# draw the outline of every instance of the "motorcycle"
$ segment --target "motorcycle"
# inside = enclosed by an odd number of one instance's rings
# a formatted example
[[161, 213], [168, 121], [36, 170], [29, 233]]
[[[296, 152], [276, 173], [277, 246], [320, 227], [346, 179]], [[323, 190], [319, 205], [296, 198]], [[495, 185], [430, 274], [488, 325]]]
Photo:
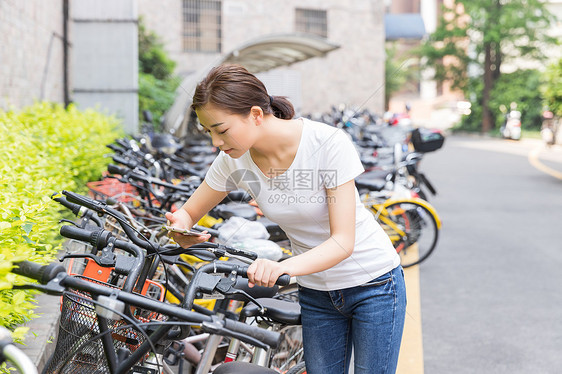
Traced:
[[503, 137], [508, 139], [519, 140], [521, 139], [521, 112], [515, 109], [513, 109], [507, 114], [505, 124], [500, 128], [500, 132]]
[[543, 119], [540, 134], [541, 132], [541, 137], [545, 143], [547, 147], [554, 145], [556, 142], [557, 132], [559, 125], [558, 121], [556, 121], [552, 112], [547, 110], [543, 112]]

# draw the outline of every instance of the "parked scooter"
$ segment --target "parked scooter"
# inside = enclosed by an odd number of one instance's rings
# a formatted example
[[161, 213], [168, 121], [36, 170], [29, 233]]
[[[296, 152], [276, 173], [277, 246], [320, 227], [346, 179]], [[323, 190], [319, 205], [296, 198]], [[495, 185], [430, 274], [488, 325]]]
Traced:
[[517, 110], [517, 103], [512, 102], [510, 106], [510, 110], [506, 116], [506, 120], [500, 130], [502, 137], [509, 139], [517, 140], [521, 140], [521, 112]]
[[545, 110], [542, 115], [543, 119], [541, 129], [541, 136], [547, 147], [550, 147], [556, 143], [557, 132], [559, 125], [559, 123], [554, 116], [553, 112], [549, 111], [550, 110]]

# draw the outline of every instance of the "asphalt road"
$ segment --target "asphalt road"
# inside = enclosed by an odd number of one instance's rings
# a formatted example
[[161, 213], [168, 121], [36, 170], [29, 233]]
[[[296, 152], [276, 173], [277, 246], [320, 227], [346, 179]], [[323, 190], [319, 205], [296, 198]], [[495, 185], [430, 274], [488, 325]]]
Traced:
[[[455, 373], [562, 373], [562, 176], [562, 147], [545, 150], [539, 141], [513, 141], [476, 137], [449, 136], [441, 150], [426, 155], [421, 167], [438, 190], [438, 195], [428, 199], [437, 209], [443, 221], [439, 243], [434, 254], [420, 266], [421, 298], [424, 368], [426, 374]], [[547, 168], [541, 171], [529, 156], [533, 151], [537, 162]]]

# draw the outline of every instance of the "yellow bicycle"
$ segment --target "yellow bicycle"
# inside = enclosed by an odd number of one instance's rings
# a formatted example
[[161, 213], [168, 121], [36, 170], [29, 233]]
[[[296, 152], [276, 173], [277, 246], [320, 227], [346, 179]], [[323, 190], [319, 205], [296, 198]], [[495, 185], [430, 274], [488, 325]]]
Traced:
[[401, 255], [401, 263], [403, 267], [409, 267], [420, 263], [426, 259], [432, 253], [436, 246], [441, 226], [441, 221], [434, 207], [424, 200], [418, 198], [384, 199], [369, 197], [368, 195], [364, 197], [363, 202], [374, 215], [376, 219], [388, 235], [392, 242], [396, 250]]

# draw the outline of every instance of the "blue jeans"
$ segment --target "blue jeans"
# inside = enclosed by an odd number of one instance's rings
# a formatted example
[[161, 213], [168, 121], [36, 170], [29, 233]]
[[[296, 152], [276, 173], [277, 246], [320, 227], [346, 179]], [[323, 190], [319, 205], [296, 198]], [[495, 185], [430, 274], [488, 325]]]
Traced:
[[304, 357], [308, 374], [348, 374], [352, 348], [354, 352], [354, 374], [395, 373], [398, 359], [405, 317], [406, 303], [406, 292], [402, 267], [399, 266], [393, 270], [360, 286], [332, 291], [319, 291], [299, 286], [299, 301], [301, 308], [303, 331]]

